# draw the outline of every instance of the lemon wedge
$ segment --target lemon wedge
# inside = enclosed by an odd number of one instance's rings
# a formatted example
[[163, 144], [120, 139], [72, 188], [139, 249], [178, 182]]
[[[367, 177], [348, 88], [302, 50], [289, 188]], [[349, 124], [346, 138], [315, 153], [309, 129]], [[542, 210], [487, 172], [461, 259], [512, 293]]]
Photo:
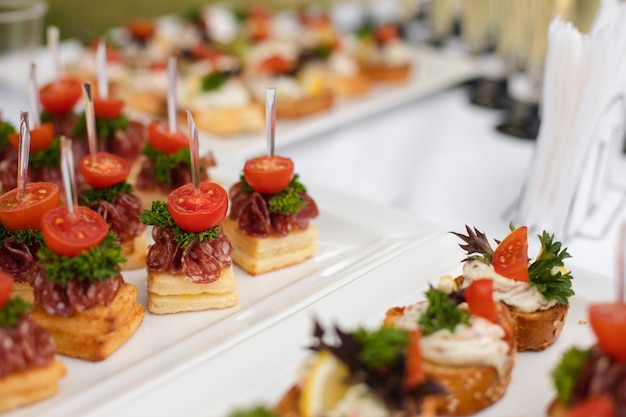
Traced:
[[342, 399], [349, 387], [345, 381], [349, 375], [349, 371], [346, 365], [339, 360], [329, 351], [323, 350], [317, 354], [305, 379], [302, 390], [300, 401], [300, 409], [303, 417], [318, 417], [325, 414], [336, 406], [338, 402]]

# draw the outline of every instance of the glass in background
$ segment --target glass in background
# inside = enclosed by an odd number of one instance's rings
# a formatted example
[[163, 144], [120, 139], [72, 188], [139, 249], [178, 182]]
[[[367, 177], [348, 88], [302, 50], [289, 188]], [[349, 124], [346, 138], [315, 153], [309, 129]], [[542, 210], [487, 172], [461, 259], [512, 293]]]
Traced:
[[574, 0], [511, 0], [499, 11], [502, 18], [511, 26], [507, 28], [506, 23], [501, 22], [503, 42], [503, 55], [509, 60], [512, 70], [508, 79], [508, 90], [511, 101], [505, 115], [503, 123], [497, 126], [497, 130], [508, 135], [525, 139], [536, 139], [540, 124], [540, 116], [539, 109], [542, 90], [543, 69], [547, 48], [548, 27], [551, 21], [558, 15], [564, 20], [571, 20]]
[[455, 28], [457, 23], [459, 8], [459, 0], [429, 0], [426, 5], [427, 7], [425, 12], [429, 33], [428, 42], [439, 47], [443, 47], [447, 41], [451, 39], [455, 34]]
[[19, 51], [31, 53], [42, 44], [43, 37], [43, 19], [48, 7], [46, 3], [42, 1], [30, 0], [0, 0], [0, 54], [12, 51]]
[[507, 70], [504, 59], [496, 53], [495, 48], [499, 34], [497, 20], [499, 16], [496, 9], [501, 6], [501, 1], [495, 0], [462, 0], [460, 7], [460, 30], [461, 40], [468, 53], [476, 59], [481, 70], [482, 76], [470, 85], [470, 101], [474, 104], [491, 109], [506, 109], [509, 99], [507, 89]]

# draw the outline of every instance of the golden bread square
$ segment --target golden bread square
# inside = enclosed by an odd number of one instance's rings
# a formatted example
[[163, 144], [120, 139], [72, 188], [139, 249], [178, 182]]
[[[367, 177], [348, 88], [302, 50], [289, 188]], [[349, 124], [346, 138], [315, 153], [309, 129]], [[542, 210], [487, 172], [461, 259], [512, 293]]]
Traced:
[[17, 296], [28, 302], [32, 304], [34, 301], [34, 295], [32, 286], [27, 282], [15, 282], [13, 286], [11, 297]]
[[32, 314], [33, 319], [52, 334], [57, 347], [57, 353], [90, 361], [100, 361], [105, 359], [131, 337], [143, 321], [145, 308], [137, 302], [138, 290], [133, 284], [125, 283], [119, 290], [114, 300], [109, 306], [101, 305], [85, 312], [75, 312], [71, 317], [58, 317], [47, 314], [39, 304], [35, 305]]
[[121, 270], [132, 270], [145, 267], [148, 244], [146, 232], [134, 237], [134, 239], [124, 243], [122, 247], [122, 254], [126, 260], [121, 266]]
[[67, 372], [65, 366], [56, 356], [49, 365], [39, 368], [35, 367], [12, 373], [0, 378], [0, 411], [4, 411], [21, 406], [29, 404], [54, 395], [58, 390], [59, 380], [65, 376]]
[[314, 255], [316, 251], [315, 243], [320, 231], [310, 223], [306, 230], [292, 230], [288, 235], [283, 237], [269, 236], [265, 238], [260, 238], [247, 235], [240, 230], [235, 220], [227, 218], [222, 221], [222, 226], [233, 247], [233, 251], [231, 255], [233, 262], [251, 275], [256, 275], [276, 270], [291, 265], [297, 264]]
[[157, 273], [148, 271], [148, 310], [154, 314], [169, 314], [181, 312], [196, 311], [227, 308], [236, 305], [238, 301], [238, 294], [232, 266], [228, 268], [220, 268], [220, 279], [208, 284], [195, 283], [185, 278], [184, 273], [173, 275], [163, 272]]

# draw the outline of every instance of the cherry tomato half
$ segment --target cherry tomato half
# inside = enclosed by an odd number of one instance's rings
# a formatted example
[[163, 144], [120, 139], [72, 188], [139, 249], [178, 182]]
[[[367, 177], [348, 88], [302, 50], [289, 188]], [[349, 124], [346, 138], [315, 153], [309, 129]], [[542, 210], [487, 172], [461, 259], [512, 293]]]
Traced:
[[0, 271], [0, 309], [2, 309], [11, 296], [12, 288], [13, 290], [14, 279], [11, 275], [3, 271]]
[[606, 395], [596, 395], [576, 404], [567, 410], [564, 417], [612, 417], [616, 415], [615, 407], [611, 398]]
[[403, 381], [403, 385], [406, 389], [410, 389], [420, 384], [424, 380], [425, 376], [423, 368], [423, 362], [420, 344], [421, 338], [421, 334], [419, 330], [412, 330], [409, 334], [409, 345], [407, 351], [407, 356], [405, 368], [406, 374], [405, 378]]
[[481, 317], [494, 323], [498, 323], [498, 319], [496, 311], [496, 306], [493, 297], [493, 281], [490, 279], [479, 279], [472, 282], [465, 290], [465, 297], [470, 313], [477, 316]]
[[180, 132], [170, 133], [168, 127], [164, 124], [158, 121], [152, 121], [149, 125], [148, 129], [149, 135], [149, 143], [157, 150], [168, 153], [173, 153], [185, 148], [189, 148], [189, 138], [184, 133]]
[[67, 77], [49, 83], [40, 88], [39, 94], [41, 103], [44, 109], [52, 113], [57, 114], [65, 113], [73, 109], [82, 96], [82, 87], [81, 83], [77, 78]]
[[218, 184], [208, 181], [200, 183], [200, 188], [197, 192], [192, 184], [187, 184], [180, 187], [171, 192], [168, 197], [168, 210], [173, 219], [180, 228], [188, 232], [202, 232], [214, 227], [221, 223], [226, 215], [228, 208], [228, 195], [226, 190]]
[[289, 61], [281, 56], [277, 55], [274, 55], [267, 58], [259, 64], [259, 71], [263, 73], [274, 74], [285, 74], [292, 70], [293, 64]]
[[60, 190], [57, 184], [49, 182], [32, 182], [26, 184], [24, 197], [18, 198], [18, 192], [17, 188], [9, 191], [0, 197], [0, 222], [8, 229], [12, 231], [23, 230], [29, 227], [34, 230], [40, 230], [43, 216], [46, 212], [56, 207], [58, 204], [60, 196]]
[[93, 188], [105, 188], [124, 181], [129, 175], [131, 168], [130, 163], [122, 157], [106, 152], [97, 152], [95, 160], [88, 154], [84, 156], [80, 159], [79, 166], [80, 171], [85, 181]]
[[131, 36], [137, 39], [144, 40], [151, 38], [155, 35], [156, 31], [156, 25], [155, 21], [150, 19], [144, 18], [136, 18], [131, 20], [126, 23], [126, 27]]
[[283, 157], [275, 155], [271, 157], [266, 155], [254, 158], [247, 161], [244, 166], [244, 176], [249, 185], [257, 192], [267, 194], [274, 194], [279, 192], [286, 188], [292, 180], [294, 172], [294, 162], [289, 158]]
[[596, 336], [599, 344], [603, 351], [616, 360], [623, 363], [626, 362], [626, 303], [615, 303], [594, 304], [590, 306], [589, 311], [590, 322]]
[[85, 206], [74, 206], [74, 213], [70, 214], [69, 210], [67, 206], [59, 206], [45, 213], [42, 220], [42, 232], [44, 241], [52, 251], [60, 255], [67, 256], [75, 256], [83, 251], [100, 244], [106, 236], [109, 230], [109, 226], [101, 215]]
[[[30, 129], [30, 152], [37, 152], [48, 148], [54, 137], [54, 125], [50, 122], [44, 123], [34, 128]], [[15, 132], [8, 135], [8, 140], [14, 148], [18, 149], [19, 145], [19, 132]]]
[[113, 98], [109, 98], [95, 97], [93, 102], [94, 106], [94, 113], [96, 117], [103, 117], [108, 119], [112, 119], [117, 117], [121, 115], [125, 104], [123, 100]]
[[395, 25], [389, 24], [385, 24], [377, 28], [375, 32], [376, 39], [381, 43], [385, 43], [398, 38], [399, 36], [398, 29]]
[[522, 226], [511, 232], [495, 249], [492, 262], [495, 272], [503, 276], [514, 280], [527, 282], [529, 280], [528, 269], [528, 230], [526, 226]]

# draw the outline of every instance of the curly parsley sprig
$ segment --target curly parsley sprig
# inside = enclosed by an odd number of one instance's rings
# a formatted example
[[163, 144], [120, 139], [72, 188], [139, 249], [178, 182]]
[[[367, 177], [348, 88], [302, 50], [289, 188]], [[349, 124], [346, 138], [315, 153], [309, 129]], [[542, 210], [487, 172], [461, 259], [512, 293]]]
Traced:
[[4, 225], [0, 224], [0, 243], [11, 237], [15, 238], [19, 242], [24, 244], [28, 246], [41, 245], [43, 244], [43, 237], [41, 231], [36, 231], [30, 228], [25, 229], [21, 230], [13, 231], [8, 230]]
[[143, 211], [139, 218], [144, 224], [160, 227], [172, 229], [176, 243], [183, 249], [187, 249], [190, 244], [195, 240], [199, 242], [206, 240], [215, 240], [219, 238], [220, 232], [220, 227], [219, 225], [202, 232], [189, 232], [185, 231], [178, 226], [173, 219], [170, 214], [167, 207], [167, 203], [157, 200], [152, 202], [151, 209]]
[[425, 293], [428, 301], [428, 308], [426, 312], [420, 316], [418, 322], [422, 330], [422, 335], [427, 336], [441, 329], [447, 329], [453, 333], [457, 325], [462, 324], [469, 325], [470, 313], [464, 310], [459, 309], [456, 304], [445, 292], [432, 288]]
[[61, 157], [60, 137], [54, 137], [52, 141], [49, 146], [45, 149], [37, 152], [34, 152], [29, 155], [29, 162], [31, 167], [35, 168], [52, 167], [56, 167], [60, 165]]
[[[113, 138], [115, 130], [124, 130], [128, 128], [129, 124], [127, 116], [122, 114], [114, 118], [100, 117], [96, 117], [96, 134], [99, 139], [104, 140], [109, 140]], [[73, 130], [73, 136], [79, 136], [87, 132], [86, 119], [84, 112], [82, 112], [78, 117]]]
[[32, 308], [32, 305], [19, 297], [15, 297], [8, 300], [2, 308], [0, 308], [0, 327], [11, 327], [15, 326], [18, 322], [21, 316]]
[[187, 166], [191, 166], [190, 152], [188, 148], [184, 148], [171, 154], [157, 150], [149, 144], [147, 144], [142, 151], [142, 154], [155, 162], [153, 177], [158, 181], [164, 184], [171, 185], [172, 183], [171, 171], [176, 168], [181, 164], [185, 164]]
[[120, 269], [119, 265], [125, 261], [124, 257], [121, 253], [122, 247], [116, 243], [116, 237], [110, 230], [101, 244], [84, 251], [75, 256], [65, 256], [57, 254], [48, 247], [43, 245], [37, 254], [41, 266], [45, 273], [47, 280], [55, 282], [65, 289], [68, 280], [74, 278], [82, 282], [103, 282], [109, 278], [115, 277], [120, 274]]
[[13, 133], [16, 131], [13, 125], [6, 121], [0, 121], [0, 150], [4, 150], [8, 145], [9, 144], [8, 139], [9, 134]]
[[569, 271], [562, 273], [561, 269], [564, 265], [563, 260], [571, 257], [566, 248], [562, 248], [561, 242], [554, 242], [554, 235], [543, 231], [542, 235], [538, 235], [541, 245], [541, 249], [539, 254], [535, 260], [531, 263], [528, 270], [529, 274], [529, 283], [537, 288], [542, 295], [548, 300], [555, 299], [561, 304], [568, 304], [568, 298], [574, 295], [572, 287], [572, 276]]
[[[301, 193], [306, 193], [307, 189], [298, 179], [299, 175], [295, 174], [287, 187], [282, 191], [271, 196], [268, 201], [268, 206], [270, 213], [280, 212], [285, 215], [288, 215], [298, 213], [307, 202], [302, 198]], [[240, 175], [241, 188], [242, 192], [249, 194], [256, 192], [245, 179], [244, 174]]]
[[126, 181], [121, 182], [108, 187], [97, 189], [99, 188], [89, 188], [84, 190], [81, 195], [80, 201], [80, 205], [87, 205], [96, 201], [106, 201], [110, 203], [118, 196], [125, 193], [132, 193], [134, 190], [131, 184]]
[[564, 404], [569, 404], [577, 377], [582, 367], [585, 363], [591, 352], [589, 349], [582, 350], [575, 347], [572, 347], [566, 351], [562, 357], [561, 362], [553, 369], [552, 374], [553, 383], [557, 391], [557, 395], [560, 401]]

